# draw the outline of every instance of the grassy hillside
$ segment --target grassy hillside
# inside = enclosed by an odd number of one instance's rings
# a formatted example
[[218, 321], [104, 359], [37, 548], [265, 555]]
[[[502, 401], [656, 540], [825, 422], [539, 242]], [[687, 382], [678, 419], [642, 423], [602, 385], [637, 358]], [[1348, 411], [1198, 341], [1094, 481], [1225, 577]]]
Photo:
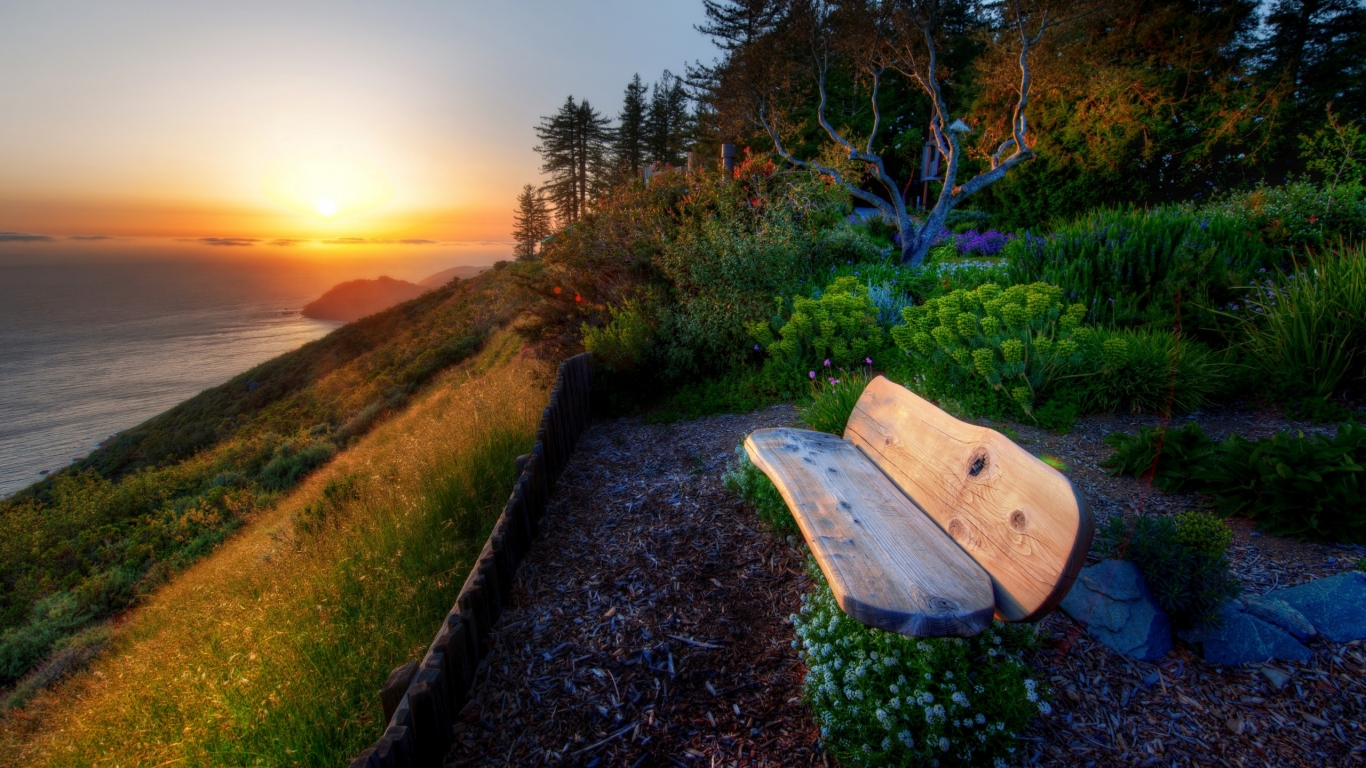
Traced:
[[391, 668], [420, 654], [451, 604], [512, 486], [514, 457], [530, 448], [545, 395], [540, 366], [517, 354], [521, 344], [508, 332], [492, 338], [480, 355], [441, 377], [404, 412], [383, 424], [245, 527], [241, 533], [151, 597], [114, 630], [110, 650], [95, 660], [89, 671], [40, 694], [0, 724], [4, 752], [23, 765], [341, 765], [370, 743], [382, 729], [377, 691]]
[[120, 435], [116, 441], [70, 469], [0, 503], [0, 684], [17, 682], [43, 661], [54, 667], [20, 684], [19, 693], [68, 664], [88, 656], [105, 637], [98, 624], [206, 553], [242, 524], [273, 505], [279, 496], [417, 393], [436, 373], [476, 352], [490, 335], [521, 311], [522, 295], [505, 269], [447, 286], [353, 324], [241, 374]]

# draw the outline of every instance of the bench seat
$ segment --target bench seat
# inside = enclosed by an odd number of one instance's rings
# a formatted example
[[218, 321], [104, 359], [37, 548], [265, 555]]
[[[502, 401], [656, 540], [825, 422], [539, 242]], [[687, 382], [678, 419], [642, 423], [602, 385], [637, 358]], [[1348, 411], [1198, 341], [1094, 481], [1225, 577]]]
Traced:
[[957, 420], [924, 399], [879, 376], [866, 387], [847, 424], [844, 439], [824, 433], [785, 428], [757, 430], [744, 441], [748, 456], [774, 483], [788, 505], [842, 609], [851, 616], [871, 626], [914, 636], [973, 636], [989, 625], [992, 616], [1009, 621], [1037, 620], [1066, 596], [1088, 553], [1095, 525], [1085, 503], [1067, 478], [996, 431]]

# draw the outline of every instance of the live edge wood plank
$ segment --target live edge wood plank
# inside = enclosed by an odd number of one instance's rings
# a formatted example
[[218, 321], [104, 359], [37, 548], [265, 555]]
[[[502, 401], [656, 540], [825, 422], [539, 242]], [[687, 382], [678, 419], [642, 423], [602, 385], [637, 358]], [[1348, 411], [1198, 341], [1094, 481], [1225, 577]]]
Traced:
[[851, 616], [874, 627], [915, 636], [975, 636], [990, 624], [993, 613], [993, 596], [990, 578], [850, 442], [825, 433], [791, 429], [762, 429], [751, 434], [744, 443], [751, 460], [770, 477], [792, 511], [841, 608]]
[[1095, 524], [1085, 502], [1067, 478], [996, 431], [957, 420], [924, 399], [880, 376], [867, 386], [846, 427], [845, 437], [875, 462], [897, 486], [991, 576], [998, 616], [1008, 622], [1041, 618], [1061, 600], [1075, 580], [1091, 544]]

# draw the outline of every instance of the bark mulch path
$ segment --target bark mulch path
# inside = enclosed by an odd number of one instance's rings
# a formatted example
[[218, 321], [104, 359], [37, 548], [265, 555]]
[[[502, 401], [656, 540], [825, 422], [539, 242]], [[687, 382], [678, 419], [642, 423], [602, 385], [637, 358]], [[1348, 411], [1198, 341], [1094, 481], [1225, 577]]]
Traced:
[[755, 428], [792, 424], [796, 414], [790, 405], [751, 414], [713, 417], [674, 425], [650, 425], [635, 419], [593, 422], [562, 477], [542, 535], [518, 573], [512, 604], [495, 629], [494, 646], [476, 684], [476, 699], [463, 711], [448, 764], [615, 766], [824, 765], [827, 760], [817, 746], [817, 730], [799, 696], [804, 668], [792, 647], [790, 617], [807, 585], [801, 547], [760, 531], [758, 520], [721, 487], [721, 477], [740, 439]]
[[[807, 586], [802, 545], [773, 536], [721, 486], [721, 477], [741, 437], [756, 428], [791, 424], [797, 415], [789, 405], [750, 414], [719, 416], [666, 426], [629, 419], [593, 422], [563, 477], [540, 539], [518, 574], [513, 605], [500, 621], [472, 703], [462, 713], [448, 765], [697, 766], [834, 765], [836, 760], [821, 751], [809, 710], [799, 700], [803, 674], [788, 621]], [[1227, 670], [1208, 664], [1182, 642], [1160, 663], [1131, 661], [1093, 640], [1064, 614], [1054, 613], [1038, 625], [1046, 643], [1031, 661], [1055, 692], [1053, 713], [1032, 726], [1024, 763], [1051, 766], [1366, 766], [1366, 644], [1312, 640], [1309, 664], [1274, 663]], [[1198, 495], [1165, 495], [1134, 478], [1112, 478], [1096, 464], [1110, 454], [1103, 435], [1156, 420], [1121, 417], [1085, 418], [1066, 436], [1018, 424], [1001, 425], [1029, 451], [1059, 457], [1097, 516], [1173, 513], [1198, 506]], [[1257, 534], [1246, 521], [1231, 520], [1236, 535], [1229, 557], [1246, 593], [1258, 594], [1349, 570], [1366, 552], [1362, 547], [1313, 544]], [[1230, 410], [1196, 416], [1211, 438], [1233, 432], [1254, 439], [1286, 427], [1324, 432], [1332, 427], [1289, 423], [1277, 412]]]

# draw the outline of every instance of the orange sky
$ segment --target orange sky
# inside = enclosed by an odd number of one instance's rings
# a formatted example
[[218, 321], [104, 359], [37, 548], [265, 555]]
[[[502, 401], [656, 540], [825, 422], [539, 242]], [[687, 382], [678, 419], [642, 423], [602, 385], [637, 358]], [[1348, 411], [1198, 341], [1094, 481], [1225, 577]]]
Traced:
[[385, 3], [354, 0], [247, 0], [212, 4], [157, 0], [10, 0], [0, 5], [0, 26], [8, 38], [0, 56], [0, 232], [196, 240], [201, 238], [296, 239], [318, 242], [342, 238], [453, 243], [508, 240], [515, 194], [525, 182], [540, 182], [533, 126], [571, 94], [588, 99], [614, 117], [625, 85], [635, 71], [651, 82], [665, 67], [680, 73], [686, 61], [714, 56], [709, 43], [691, 27], [701, 19], [701, 0], [565, 2], [522, 0], [496, 3], [430, 0]]

